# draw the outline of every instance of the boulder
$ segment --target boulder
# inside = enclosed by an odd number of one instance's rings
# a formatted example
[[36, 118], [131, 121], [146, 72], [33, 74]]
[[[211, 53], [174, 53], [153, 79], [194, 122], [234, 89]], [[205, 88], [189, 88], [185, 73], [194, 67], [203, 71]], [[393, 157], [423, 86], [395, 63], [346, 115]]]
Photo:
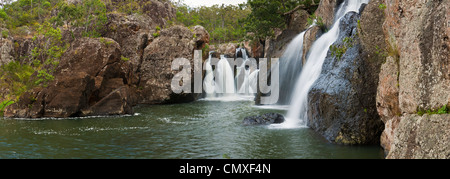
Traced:
[[379, 143], [380, 136], [384, 126], [377, 113], [375, 104], [378, 79], [378, 75], [376, 66], [382, 63], [370, 61], [363, 52], [357, 32], [357, 22], [360, 18], [359, 14], [353, 12], [349, 12], [341, 19], [339, 36], [337, 40], [333, 45], [339, 48], [348, 48], [340, 59], [332, 54], [330, 49], [324, 62], [321, 74], [316, 82], [312, 87], [308, 96], [308, 126], [322, 135], [328, 140], [334, 143], [351, 145], [358, 144], [374, 144]]
[[5, 111], [5, 117], [22, 117], [27, 118], [50, 117], [60, 118], [84, 116], [84, 115], [111, 114], [128, 114], [133, 111], [126, 108], [119, 112], [112, 110], [111, 113], [100, 110], [88, 113], [82, 111], [89, 109], [93, 106], [99, 106], [107, 101], [115, 101], [108, 105], [115, 105], [119, 108], [122, 106], [130, 106], [134, 105], [126, 96], [121, 94], [129, 94], [122, 91], [126, 88], [120, 90], [120, 94], [122, 104], [118, 104], [116, 100], [110, 100], [119, 98], [110, 94], [128, 83], [127, 73], [129, 75], [129, 69], [126, 64], [121, 58], [120, 47], [117, 42], [107, 38], [99, 38], [95, 39], [89, 38], [82, 38], [74, 41], [68, 51], [63, 55], [59, 64], [54, 74], [55, 78], [46, 88], [37, 88], [22, 95], [18, 103], [8, 106]]
[[216, 50], [216, 52], [222, 55], [223, 55], [228, 58], [234, 58], [236, 52], [237, 46], [235, 43], [227, 43], [225, 44], [219, 44]]
[[280, 114], [274, 113], [268, 113], [262, 115], [245, 117], [243, 121], [243, 125], [263, 125], [278, 124], [283, 123], [285, 120], [284, 116]]
[[194, 40], [196, 43], [196, 49], [203, 49], [207, 43], [208, 44], [209, 44], [210, 38], [210, 36], [206, 29], [202, 26], [198, 25], [193, 27], [194, 39]]
[[127, 86], [123, 86], [113, 91], [87, 110], [83, 110], [82, 112], [84, 116], [88, 116], [109, 115], [133, 114], [133, 109], [131, 103], [129, 103], [130, 99], [130, 91]]
[[[184, 58], [189, 60], [191, 65], [191, 82], [194, 83], [193, 77], [194, 67], [194, 50], [200, 50], [208, 40], [208, 33], [198, 33], [198, 36], [194, 34], [191, 30], [186, 27], [180, 26], [173, 26], [169, 28], [161, 30], [160, 36], [147, 46], [144, 51], [143, 60], [141, 67], [140, 85], [141, 90], [139, 103], [152, 104], [190, 102], [199, 98], [201, 94], [190, 93], [174, 94], [171, 88], [172, 77], [180, 71], [175, 71], [171, 69], [172, 61], [178, 58]], [[201, 32], [202, 27], [196, 27], [197, 31], [195, 32]], [[203, 56], [203, 60], [209, 58]]]

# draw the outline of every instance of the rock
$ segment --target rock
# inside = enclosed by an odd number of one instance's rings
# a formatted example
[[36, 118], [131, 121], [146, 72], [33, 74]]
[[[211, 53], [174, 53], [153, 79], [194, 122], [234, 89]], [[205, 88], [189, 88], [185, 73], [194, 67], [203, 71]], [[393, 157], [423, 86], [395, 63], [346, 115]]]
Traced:
[[[381, 144], [389, 158], [427, 158], [431, 156], [448, 157], [444, 150], [438, 151], [430, 149], [430, 155], [422, 155], [423, 150], [412, 142], [431, 135], [442, 136], [436, 132], [442, 132], [437, 130], [419, 133], [415, 130], [420, 126], [425, 125], [424, 121], [430, 117], [421, 117], [413, 115], [419, 110], [435, 110], [450, 103], [450, 58], [449, 50], [450, 42], [449, 38], [450, 32], [448, 25], [449, 20], [448, 11], [450, 1], [440, 2], [424, 2], [416, 0], [406, 2], [396, 0], [386, 3], [386, 9], [382, 12], [385, 16], [383, 24], [384, 39], [369, 38], [367, 44], [383, 41], [387, 42], [385, 53], [387, 57], [386, 62], [381, 68], [377, 99], [377, 110], [386, 126], [381, 139]], [[362, 30], [367, 25], [367, 29], [377, 29], [372, 24], [361, 21]], [[368, 19], [372, 16], [376, 17], [381, 12], [375, 12], [376, 8], [372, 7], [373, 12], [367, 14]], [[436, 122], [428, 125], [432, 128], [437, 128], [443, 122]], [[371, 6], [377, 6], [377, 1], [371, 1], [365, 11]], [[413, 123], [409, 119], [418, 120]], [[406, 147], [406, 143], [410, 143], [410, 147]], [[361, 30], [364, 36], [368, 34]], [[402, 138], [400, 143], [398, 138]]]
[[193, 27], [193, 32], [195, 36], [194, 40], [196, 43], [196, 49], [202, 49], [204, 48], [207, 43], [208, 45], [210, 40], [210, 36], [209, 34], [205, 28], [199, 25]]
[[290, 15], [289, 20], [287, 24], [287, 29], [292, 30], [298, 33], [302, 32], [303, 31], [308, 27], [308, 23], [307, 19], [309, 18], [309, 14], [306, 10], [300, 9]]
[[133, 114], [133, 110], [131, 104], [129, 103], [130, 99], [128, 87], [126, 86], [122, 86], [109, 94], [87, 110], [82, 111], [83, 115], [86, 116], [108, 115], [110, 115]]
[[228, 43], [224, 44], [219, 44], [217, 49], [216, 52], [223, 55], [228, 58], [234, 58], [236, 51], [237, 45], [234, 43]]
[[398, 116], [401, 116], [401, 112], [399, 106], [399, 100], [398, 98], [399, 90], [398, 73], [399, 75], [398, 66], [398, 62], [392, 57], [388, 57], [385, 63], [381, 66], [381, 70], [379, 76], [379, 81], [376, 100], [377, 102], [377, 110], [381, 120], [385, 123], [385, 130], [382, 135], [381, 140], [381, 144], [388, 152], [393, 139], [393, 132], [398, 122]]
[[56, 77], [55, 83], [47, 88], [44, 92], [46, 95], [44, 99], [37, 99], [38, 102], [45, 100], [45, 104], [44, 112], [42, 117], [53, 117], [58, 118], [77, 117], [81, 115], [80, 113], [82, 109], [89, 107], [89, 98], [92, 94], [94, 90], [95, 85], [95, 81], [92, 76], [85, 72], [76, 72], [69, 75], [60, 75]]
[[[381, 63], [369, 61], [363, 53], [359, 38], [356, 34], [357, 22], [359, 18], [358, 14], [354, 12], [349, 12], [341, 19], [340, 26], [340, 33], [338, 39], [333, 45], [339, 47], [347, 46], [347, 50], [340, 59], [336, 57], [329, 51], [327, 56], [323, 65], [322, 71], [318, 79], [311, 89], [308, 96], [308, 125], [313, 129], [322, 135], [328, 140], [334, 143], [354, 145], [355, 144], [374, 144], [379, 143], [380, 136], [384, 126], [377, 113], [375, 104], [378, 79], [378, 74], [374, 66]], [[343, 39], [351, 39], [350, 44]]]
[[248, 58], [253, 58], [257, 59], [265, 57], [264, 56], [264, 46], [260, 41], [256, 41], [248, 40], [249, 41], [244, 41], [241, 45], [245, 48], [248, 53], [246, 54], [250, 57]]
[[[129, 100], [121, 100], [122, 104], [118, 104], [116, 98], [129, 99], [128, 96], [124, 98], [122, 94], [128, 94], [123, 87], [128, 83], [127, 75], [129, 70], [121, 58], [120, 47], [117, 42], [107, 38], [99, 38], [95, 39], [89, 38], [82, 38], [73, 42], [68, 51], [63, 55], [59, 64], [54, 74], [55, 78], [46, 88], [40, 89], [36, 89], [21, 96], [18, 103], [7, 107], [5, 111], [5, 117], [22, 117], [27, 118], [50, 117], [60, 118], [84, 116], [84, 115], [111, 114], [127, 114], [133, 111], [125, 107], [119, 113], [118, 110], [113, 110], [108, 113], [98, 106], [105, 104], [105, 101], [110, 102], [109, 106], [114, 105], [118, 108], [135, 105]], [[119, 97], [114, 96], [109, 93], [121, 88]], [[83, 113], [83, 111], [91, 108], [92, 106], [96, 106], [92, 113]]]
[[263, 125], [278, 124], [283, 123], [285, 120], [284, 116], [280, 114], [274, 113], [269, 113], [265, 114], [256, 116], [251, 116], [244, 118], [243, 123], [243, 125]]
[[361, 7], [365, 7], [361, 15], [361, 19], [358, 25], [358, 30], [361, 41], [362, 46], [364, 51], [368, 54], [368, 58], [378, 61], [384, 61], [386, 56], [389, 55], [385, 52], [387, 51], [387, 46], [384, 39], [384, 33], [382, 28], [385, 18], [383, 11], [378, 6], [383, 3], [382, 0], [371, 0], [368, 5]]
[[334, 16], [339, 4], [343, 3], [343, 1], [341, 0], [321, 0], [319, 5], [315, 13], [316, 17], [321, 17], [325, 25], [329, 28], [333, 25], [334, 21]]
[[[13, 41], [12, 43], [11, 38], [4, 38], [0, 36], [0, 66], [4, 64], [8, 64], [10, 62], [14, 60], [13, 55], [14, 50], [13, 45]], [[2, 31], [1, 27], [0, 29], [0, 33]]]
[[[112, 39], [119, 43], [121, 50], [123, 56], [129, 59], [129, 63], [131, 63], [132, 70], [137, 77], [139, 73], [140, 68], [143, 58], [143, 53], [146, 46], [154, 39], [152, 34], [156, 32], [156, 27], [158, 24], [154, 23], [151, 19], [143, 15], [139, 15], [135, 14], [131, 15], [127, 15], [115, 13], [110, 13], [112, 14], [108, 14], [108, 22], [105, 29], [104, 36]], [[140, 79], [133, 79], [136, 85]]]
[[385, 34], [385, 38], [389, 43], [389, 48], [388, 53], [399, 56], [399, 103], [401, 112], [410, 114], [415, 112], [419, 109], [436, 109], [450, 102], [450, 62], [450, 42], [449, 38], [450, 34], [448, 23], [450, 19], [448, 12], [450, 5], [450, 1], [421, 1], [417, 0], [407, 1], [402, 1], [394, 0], [386, 5], [384, 12], [387, 16], [383, 26]]
[[[178, 71], [171, 71], [172, 61], [177, 58], [185, 58], [189, 60], [192, 67], [191, 75], [192, 79], [191, 81], [193, 86], [193, 76], [194, 69], [193, 62], [194, 50], [202, 50], [196, 47], [202, 47], [201, 41], [195, 41], [196, 39], [205, 42], [207, 37], [199, 36], [195, 37], [193, 32], [188, 28], [181, 26], [174, 26], [167, 29], [161, 30], [160, 36], [157, 38], [145, 48], [144, 53], [143, 61], [141, 65], [141, 77], [140, 86], [142, 87], [140, 103], [152, 104], [192, 102], [199, 97], [199, 94], [189, 93], [175, 94], [171, 89], [171, 83], [174, 76]], [[202, 57], [205, 59], [209, 57]], [[235, 51], [233, 53], [234, 56]]]
[[265, 42], [264, 57], [267, 58], [280, 58], [283, 54], [290, 42], [298, 35], [297, 31], [289, 30], [283, 30], [285, 31], [280, 31], [274, 35], [276, 36], [272, 38], [266, 38]]
[[419, 116], [415, 114], [408, 114], [401, 117], [398, 126], [395, 130], [394, 139], [388, 156], [386, 157], [389, 159], [450, 159], [450, 114], [430, 115]]
[[304, 65], [306, 62], [308, 53], [313, 44], [323, 33], [320, 27], [316, 26], [314, 26], [306, 31], [304, 37], [303, 46], [302, 59]]

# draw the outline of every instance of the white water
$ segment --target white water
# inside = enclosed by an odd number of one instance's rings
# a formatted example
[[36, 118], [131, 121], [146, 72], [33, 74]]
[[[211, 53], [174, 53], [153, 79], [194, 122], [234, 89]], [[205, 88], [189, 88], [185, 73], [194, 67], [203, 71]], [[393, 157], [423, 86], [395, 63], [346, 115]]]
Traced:
[[[217, 65], [212, 64], [212, 52], [210, 52], [209, 58], [205, 65], [205, 70], [206, 72], [203, 85], [206, 95], [206, 97], [202, 100], [217, 101], [229, 101], [252, 100], [254, 99], [254, 95], [257, 91], [258, 70], [256, 66], [256, 62], [252, 62], [248, 57], [245, 49], [237, 48], [236, 53], [241, 52], [243, 61], [242, 65], [236, 67], [236, 77], [234, 71], [234, 65], [231, 65], [227, 58], [222, 55], [220, 59], [217, 63]], [[213, 71], [213, 66], [216, 68]]]
[[358, 12], [360, 7], [364, 3], [368, 3], [370, 0], [347, 0], [342, 4], [341, 4], [335, 15], [335, 21], [331, 29], [314, 42], [313, 46], [311, 47], [307, 61], [302, 70], [300, 76], [297, 80], [294, 90], [293, 97], [284, 123], [276, 125], [272, 125], [272, 127], [279, 128], [293, 128], [306, 127], [308, 119], [307, 117], [308, 99], [308, 93], [312, 86], [318, 78], [321, 72], [323, 64], [330, 46], [336, 41], [339, 35], [339, 22], [342, 17], [348, 12], [353, 11]]
[[280, 95], [277, 104], [281, 105], [285, 105], [290, 104], [292, 98], [291, 98], [295, 83], [291, 83], [296, 80], [302, 69], [303, 63], [302, 59], [303, 51], [303, 45], [304, 37], [306, 30], [298, 35], [290, 42], [285, 51], [281, 57], [278, 64], [280, 72]]

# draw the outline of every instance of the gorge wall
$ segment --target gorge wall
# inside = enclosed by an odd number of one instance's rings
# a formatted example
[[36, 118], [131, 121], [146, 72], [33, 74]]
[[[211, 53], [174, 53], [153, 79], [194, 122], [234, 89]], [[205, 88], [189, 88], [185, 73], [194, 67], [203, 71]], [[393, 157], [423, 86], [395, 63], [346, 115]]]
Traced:
[[[178, 71], [171, 70], [172, 61], [176, 58], [186, 58], [193, 64], [194, 51], [203, 49], [209, 41], [209, 34], [203, 27], [197, 26], [190, 28], [178, 25], [168, 26], [167, 21], [175, 17], [175, 10], [169, 2], [152, 0], [136, 2], [142, 4], [142, 14], [125, 14], [114, 11], [107, 14], [108, 19], [100, 38], [94, 38], [82, 37], [80, 28], [70, 32], [62, 28], [62, 40], [71, 44], [68, 49], [61, 58], [58, 66], [54, 74], [55, 78], [47, 87], [39, 87], [24, 93], [16, 103], [5, 108], [5, 117], [35, 118], [46, 117], [71, 117], [101, 115], [133, 114], [132, 106], [139, 104], [157, 104], [187, 102], [196, 100], [199, 96], [195, 94], [176, 94], [172, 92], [170, 85], [173, 77]], [[25, 63], [34, 46], [31, 38], [11, 37], [7, 39], [1, 39], [1, 64], [14, 60]], [[113, 0], [112, 4], [119, 3]]]
[[[441, 111], [442, 114], [434, 114], [429, 112], [447, 107], [447, 113], [450, 105], [450, 57], [449, 50], [450, 42], [449, 38], [450, 34], [450, 1], [410, 1], [386, 0], [382, 2], [386, 5], [384, 12], [386, 18], [383, 24], [384, 38], [388, 45], [387, 58], [381, 69], [377, 98], [377, 109], [385, 125], [385, 130], [381, 138], [381, 144], [388, 154], [386, 158], [450, 158], [449, 136], [450, 128], [448, 120], [449, 114], [444, 114], [445, 110]], [[423, 111], [430, 111], [422, 116]]]
[[[450, 158], [449, 138], [450, 128], [449, 124], [450, 86], [450, 70], [449, 37], [450, 33], [449, 16], [450, 1], [425, 1], [377, 0], [371, 0], [356, 20], [346, 19], [347, 28], [358, 30], [349, 31], [348, 35], [342, 34], [333, 46], [342, 47], [351, 39], [352, 44], [344, 52], [340, 58], [333, 57], [330, 50], [324, 65], [321, 76], [311, 90], [309, 96], [309, 126], [317, 131], [330, 141], [339, 144], [357, 144], [380, 143], [384, 149], [387, 158]], [[347, 40], [343, 41], [346, 36]]]

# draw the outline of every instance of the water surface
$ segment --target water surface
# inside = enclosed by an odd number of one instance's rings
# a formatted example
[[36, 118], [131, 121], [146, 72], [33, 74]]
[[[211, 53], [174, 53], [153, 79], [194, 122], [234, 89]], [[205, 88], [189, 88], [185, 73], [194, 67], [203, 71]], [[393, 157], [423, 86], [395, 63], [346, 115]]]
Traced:
[[199, 101], [187, 104], [150, 106], [137, 106], [134, 111], [139, 115], [130, 116], [54, 119], [24, 120], [20, 119], [0, 119], [0, 158], [131, 158], [168, 159], [191, 158], [198, 159], [223, 158], [224, 154], [232, 158], [246, 159], [331, 158], [383, 158], [382, 149], [378, 146], [345, 146], [330, 144], [312, 130], [307, 128], [287, 129], [275, 129], [265, 126], [243, 126], [242, 121], [245, 116], [263, 114], [269, 112], [287, 113], [283, 110], [269, 109], [254, 107], [254, 102], [250, 101]]

